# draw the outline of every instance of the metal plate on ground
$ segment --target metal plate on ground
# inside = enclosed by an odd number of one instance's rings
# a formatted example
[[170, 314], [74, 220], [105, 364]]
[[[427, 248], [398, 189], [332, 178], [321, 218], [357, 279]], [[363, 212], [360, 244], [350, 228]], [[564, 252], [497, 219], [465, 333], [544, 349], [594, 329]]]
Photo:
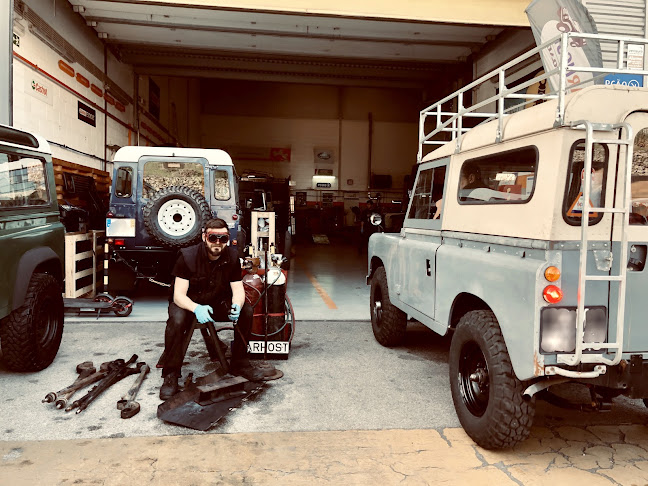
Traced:
[[164, 421], [196, 430], [206, 431], [216, 425], [220, 419], [226, 415], [233, 409], [238, 408], [252, 396], [256, 395], [266, 388], [266, 385], [252, 382], [243, 383], [242, 390], [235, 391], [232, 396], [224, 396], [211, 403], [202, 402], [198, 403], [201, 391], [194, 387], [181, 392], [158, 406], [157, 417]]

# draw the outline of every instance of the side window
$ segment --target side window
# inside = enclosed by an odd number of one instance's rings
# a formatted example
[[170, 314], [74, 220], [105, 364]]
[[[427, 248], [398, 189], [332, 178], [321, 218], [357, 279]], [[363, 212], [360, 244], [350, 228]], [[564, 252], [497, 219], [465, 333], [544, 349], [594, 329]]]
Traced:
[[38, 158], [24, 157], [17, 155], [0, 153], [0, 207], [19, 207], [43, 205], [49, 203], [49, 198], [46, 180], [45, 161]]
[[458, 199], [460, 204], [499, 204], [526, 203], [532, 196], [535, 184], [537, 169], [537, 151], [535, 147], [524, 148], [468, 160], [461, 167]]
[[420, 172], [412, 198], [412, 202], [409, 211], [408, 218], [413, 219], [439, 219], [441, 214], [444, 183], [445, 180], [446, 166], [426, 169]]
[[117, 177], [115, 185], [115, 196], [125, 198], [130, 198], [133, 192], [132, 188], [133, 182], [133, 169], [130, 167], [120, 167], [117, 171]]
[[163, 188], [171, 186], [183, 186], [195, 190], [204, 196], [204, 171], [203, 167], [200, 163], [192, 162], [167, 162], [149, 161], [144, 164], [143, 175], [143, 196], [148, 199], [156, 192]]
[[213, 170], [214, 178], [214, 195], [217, 200], [225, 201], [230, 199], [230, 186], [228, 172], [225, 170]]
[[644, 128], [637, 133], [634, 144], [631, 185], [632, 209], [632, 213], [630, 217], [630, 224], [644, 225], [648, 224], [648, 129]]
[[[568, 224], [579, 227], [581, 223], [583, 204], [584, 178], [585, 140], [578, 140], [571, 147], [565, 197], [563, 201], [563, 218]], [[605, 205], [605, 192], [607, 176], [609, 152], [606, 145], [593, 144], [591, 182], [590, 201], [591, 207], [601, 207]], [[590, 225], [598, 222], [603, 218], [603, 213], [590, 213]]]

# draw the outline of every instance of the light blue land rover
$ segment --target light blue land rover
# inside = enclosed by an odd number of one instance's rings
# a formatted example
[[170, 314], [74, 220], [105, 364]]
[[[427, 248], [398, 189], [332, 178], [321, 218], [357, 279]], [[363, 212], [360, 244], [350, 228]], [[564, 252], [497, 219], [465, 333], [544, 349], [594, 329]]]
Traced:
[[[599, 36], [604, 42], [620, 44], [617, 67], [603, 73], [568, 65], [566, 53], [559, 68], [511, 88], [506, 85], [510, 69], [539, 52], [543, 45], [421, 112], [419, 165], [403, 228], [399, 234], [374, 234], [369, 241], [369, 275], [372, 328], [377, 341], [388, 347], [402, 343], [409, 316], [442, 335], [453, 332], [449, 356], [450, 384], [457, 415], [467, 434], [480, 446], [493, 449], [511, 446], [527, 438], [533, 421], [536, 398], [552, 399], [551, 387], [568, 381], [588, 385], [592, 403], [579, 406], [598, 410], [606, 408], [619, 395], [646, 400], [648, 394], [648, 271], [646, 264], [648, 234], [648, 89], [597, 82], [604, 74], [624, 72], [623, 43], [648, 44], [648, 40]], [[467, 95], [495, 77], [500, 94], [465, 109]], [[527, 94], [527, 87], [556, 75], [560, 89], [547, 95]], [[580, 70], [589, 73], [589, 82], [569, 86], [564, 80]], [[515, 113], [506, 113], [504, 100], [522, 100]], [[564, 34], [555, 41], [566, 47], [575, 34]], [[464, 126], [479, 116], [488, 119], [469, 130]], [[436, 143], [443, 146], [423, 156], [423, 146]], [[449, 131], [451, 141], [439, 140]], [[633, 71], [634, 75], [648, 75], [648, 71]]]

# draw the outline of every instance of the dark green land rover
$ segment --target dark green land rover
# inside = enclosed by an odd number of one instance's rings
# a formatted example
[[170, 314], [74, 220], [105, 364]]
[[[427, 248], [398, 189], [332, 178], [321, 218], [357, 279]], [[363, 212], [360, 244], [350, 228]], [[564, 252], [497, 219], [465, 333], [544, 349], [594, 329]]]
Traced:
[[0, 349], [5, 366], [13, 371], [36, 371], [46, 368], [54, 360], [59, 348], [63, 331], [63, 300], [62, 296], [64, 249], [64, 228], [60, 221], [52, 161], [49, 144], [41, 137], [9, 127], [0, 125]]

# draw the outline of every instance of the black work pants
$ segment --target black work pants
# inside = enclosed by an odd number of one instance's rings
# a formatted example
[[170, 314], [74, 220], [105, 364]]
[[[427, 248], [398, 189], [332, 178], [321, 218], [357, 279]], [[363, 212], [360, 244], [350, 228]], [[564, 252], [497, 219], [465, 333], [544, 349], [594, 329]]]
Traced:
[[[195, 317], [194, 313], [181, 308], [171, 301], [168, 310], [169, 315], [165, 332], [165, 360], [163, 366], [162, 376], [172, 373], [179, 374], [184, 360], [184, 345], [187, 334], [191, 330], [192, 322]], [[247, 347], [253, 319], [253, 309], [246, 301], [242, 308], [234, 333], [234, 340], [232, 346], [232, 362], [246, 357]], [[224, 301], [217, 305], [210, 304], [213, 309], [213, 319], [217, 322], [229, 321], [228, 316], [231, 304]]]

